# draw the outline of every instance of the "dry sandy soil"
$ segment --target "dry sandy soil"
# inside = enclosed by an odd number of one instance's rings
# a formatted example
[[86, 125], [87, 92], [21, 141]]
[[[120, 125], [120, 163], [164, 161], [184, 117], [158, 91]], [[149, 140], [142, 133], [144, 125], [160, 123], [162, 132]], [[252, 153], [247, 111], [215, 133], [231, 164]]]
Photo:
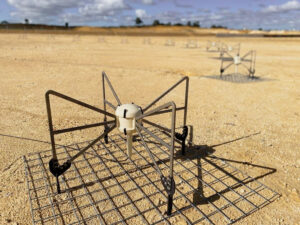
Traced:
[[[216, 58], [218, 54], [205, 52], [207, 38], [196, 38], [201, 48], [190, 49], [183, 46], [188, 38], [151, 37], [152, 44], [143, 44], [144, 37], [125, 37], [128, 43], [120, 43], [124, 37], [116, 36], [106, 36], [104, 41], [96, 36], [82, 36], [58, 35], [54, 36], [31, 34], [23, 36], [16, 34], [0, 34], [0, 41], [0, 172], [0, 224], [30, 224], [32, 220], [24, 172], [23, 155], [50, 149], [48, 127], [44, 95], [47, 90], [52, 89], [102, 108], [101, 72], [105, 70], [124, 103], [133, 101], [143, 107], [184, 75], [189, 75], [190, 81], [188, 123], [194, 127], [194, 144], [214, 146], [214, 155], [224, 158], [273, 168], [277, 171], [259, 180], [282, 195], [279, 199], [238, 222], [242, 224], [300, 224], [300, 82], [300, 39], [263, 39], [257, 38], [219, 39], [230, 44], [241, 42], [241, 54], [253, 49], [257, 51], [256, 75], [264, 79], [260, 82], [236, 83], [206, 77], [219, 74], [220, 61]], [[98, 120], [98, 116], [57, 101], [56, 106], [55, 123], [62, 127], [93, 122]], [[94, 131], [86, 131], [74, 136], [67, 136], [57, 139], [57, 143], [62, 144], [73, 143], [91, 139], [97, 136]], [[236, 163], [236, 167], [253, 176], [258, 176], [251, 169]], [[166, 39], [174, 39], [176, 46], [165, 46]], [[182, 98], [181, 92], [174, 92], [169, 99]]]

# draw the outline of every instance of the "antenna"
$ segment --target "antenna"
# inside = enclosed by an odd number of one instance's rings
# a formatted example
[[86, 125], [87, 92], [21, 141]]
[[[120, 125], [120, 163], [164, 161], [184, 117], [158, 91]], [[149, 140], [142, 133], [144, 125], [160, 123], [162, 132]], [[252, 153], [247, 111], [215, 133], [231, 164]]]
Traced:
[[165, 46], [175, 46], [175, 41], [171, 39], [167, 39], [165, 43]]
[[234, 44], [236, 45], [229, 45], [225, 43], [221, 43], [220, 50], [220, 59], [224, 54], [225, 52], [229, 52], [229, 53], [231, 52], [236, 55], [239, 55], [240, 53], [240, 43]]
[[[229, 68], [233, 65], [234, 65], [235, 69], [235, 74], [236, 76], [239, 72], [239, 66], [243, 66], [248, 71], [248, 75], [250, 78], [254, 78], [255, 71], [256, 55], [256, 51], [252, 50], [251, 50], [243, 56], [241, 58], [239, 54], [234, 55], [234, 56], [229, 53], [228, 51], [224, 52], [224, 53], [221, 57], [220, 77], [222, 77], [223, 73]], [[226, 55], [228, 57], [223, 57]]]
[[[175, 182], [173, 177], [174, 151], [174, 141], [181, 143], [181, 154], [185, 155], [185, 143], [188, 133], [188, 127], [186, 126], [187, 112], [189, 81], [189, 77], [184, 77], [172, 86], [149, 104], [143, 108], [133, 103], [122, 104], [119, 98], [105, 72], [102, 72], [103, 101], [103, 109], [101, 109], [70, 97], [52, 90], [47, 91], [45, 95], [47, 109], [50, 137], [52, 149], [52, 158], [49, 162], [50, 171], [56, 178], [57, 188], [57, 192], [61, 193], [59, 177], [65, 173], [71, 166], [72, 162], [101, 140], [102, 138], [107, 145], [109, 142], [108, 135], [116, 128], [126, 137], [127, 153], [130, 162], [132, 154], [132, 141], [133, 135], [138, 135], [142, 142], [144, 149], [150, 157], [156, 171], [159, 175], [163, 186], [168, 196], [167, 215], [171, 215], [173, 203], [173, 196], [175, 192]], [[52, 113], [50, 101], [50, 96], [60, 98], [96, 112], [104, 116], [103, 122], [80, 126], [57, 130], [54, 130], [53, 126]], [[63, 163], [59, 164], [54, 135], [91, 128], [93, 127], [104, 127], [104, 132], [94, 140], [88, 144], [82, 149]], [[146, 136], [150, 136], [163, 146], [168, 149], [170, 155], [169, 160], [168, 176], [160, 169], [145, 139]], [[178, 108], [172, 100], [155, 108], [153, 106], [179, 85], [185, 82], [185, 96], [184, 105]], [[147, 120], [149, 116], [168, 114], [171, 118], [170, 127], [165, 127]], [[176, 111], [183, 111], [182, 133], [175, 132], [176, 116]], [[162, 139], [144, 125], [145, 124], [155, 127], [167, 133], [169, 141]], [[106, 99], [106, 84], [109, 87], [118, 105], [114, 105]], [[107, 105], [115, 111], [114, 114], [107, 111]]]
[[101, 43], [106, 43], [107, 42], [105, 38], [106, 37], [100, 36], [98, 38], [98, 42]]
[[207, 42], [206, 51], [209, 52], [219, 52], [221, 48], [221, 43], [219, 42], [209, 41]]
[[198, 48], [199, 46], [198, 45], [198, 41], [196, 40], [187, 40], [186, 44], [185, 45], [186, 48]]
[[152, 45], [153, 44], [151, 38], [147, 37], [149, 38], [144, 38], [143, 40], [143, 44], [148, 45]]
[[121, 40], [121, 44], [129, 44], [129, 42], [127, 38], [122, 38]]

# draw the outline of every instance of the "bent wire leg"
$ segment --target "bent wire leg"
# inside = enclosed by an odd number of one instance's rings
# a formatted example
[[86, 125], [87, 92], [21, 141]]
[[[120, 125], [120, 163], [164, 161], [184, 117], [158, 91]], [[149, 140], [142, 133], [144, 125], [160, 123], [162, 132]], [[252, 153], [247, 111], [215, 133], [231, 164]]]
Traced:
[[[70, 97], [54, 91], [50, 90], [51, 91], [47, 91], [45, 96], [46, 102], [47, 111], [49, 127], [50, 136], [52, 149], [52, 158], [49, 162], [49, 169], [52, 174], [56, 177], [57, 187], [57, 193], [61, 193], [59, 181], [59, 176], [61, 175], [69, 169], [73, 160], [83, 153], [105, 135], [109, 133], [115, 126], [115, 116], [114, 115], [103, 110], [85, 103]], [[77, 104], [81, 106], [95, 111], [105, 115], [113, 118], [114, 120], [107, 121], [99, 123], [91, 124], [87, 125], [68, 128], [64, 129], [56, 130], [53, 129], [52, 115], [50, 101], [50, 95], [58, 97], [70, 102]], [[64, 133], [71, 132], [77, 130], [81, 130], [101, 126], [106, 126], [112, 123], [114, 124], [111, 128], [107, 130], [90, 144], [70, 159], [60, 165], [57, 158], [57, 154], [55, 145], [55, 140], [54, 135]]]
[[[104, 110], [106, 113], [106, 104], [108, 105], [115, 110], [116, 110], [116, 106], [113, 105], [113, 104], [106, 100], [105, 84], [105, 80], [107, 82], [119, 106], [120, 104], [121, 106], [121, 102], [112, 85], [105, 72], [103, 70], [102, 75], [102, 79], [103, 97]], [[107, 145], [108, 143], [108, 135], [105, 135], [104, 140]], [[104, 122], [108, 121], [107, 120], [107, 118], [105, 114], [104, 116]], [[104, 127], [105, 131], [109, 128], [105, 125]]]
[[[187, 129], [186, 122], [187, 124], [187, 113], [188, 101], [189, 83], [189, 78], [186, 76], [185, 76], [172, 86], [168, 89], [162, 94], [149, 104], [142, 110], [145, 112], [170, 92], [174, 89], [180, 84], [185, 81], [186, 82], [185, 89], [185, 99], [184, 106], [179, 108], [174, 107], [176, 111], [180, 110], [184, 110], [183, 125], [184, 129]], [[184, 141], [181, 137], [181, 139], [178, 139], [182, 141], [182, 146], [184, 145], [184, 147], [182, 147], [182, 153], [184, 154], [185, 150], [185, 136]], [[162, 113], [166, 113], [170, 111], [169, 110], [165, 110], [165, 112], [158, 112], [159, 110], [154, 111], [158, 114]], [[147, 112], [146, 114], [148, 114]], [[186, 134], [187, 136], [187, 133]]]
[[[175, 137], [181, 145], [181, 149], [182, 155], [185, 155], [186, 139], [188, 135], [188, 126], [183, 126], [183, 128], [182, 133], [176, 132], [175, 133]], [[162, 130], [166, 132], [171, 133], [171, 129], [169, 129], [161, 125], [157, 124], [145, 119], [142, 119], [143, 122], [150, 125]]]
[[[221, 78], [226, 69], [228, 69], [232, 64], [233, 66], [234, 58], [231, 54], [227, 53], [229, 52], [224, 52], [222, 57], [221, 60], [220, 76]], [[232, 62], [227, 65], [228, 66], [223, 67], [224, 65], [224, 60], [225, 62], [224, 57], [225, 53], [226, 54], [231, 58]]]
[[[175, 192], [175, 182], [173, 176], [174, 153], [174, 142], [175, 134], [176, 112], [176, 106], [174, 102], [169, 102], [150, 111], [144, 114], [137, 118], [136, 119], [136, 125], [138, 134], [142, 140], [142, 142], [151, 158], [154, 162], [157, 171], [161, 177], [161, 181], [168, 195], [168, 202], [167, 215], [171, 215], [172, 213], [173, 200], [173, 196]], [[139, 121], [139, 120], [151, 115], [160, 110], [171, 107], [172, 107], [172, 111], [171, 128], [171, 143], [169, 144], [164, 141], [142, 125]], [[169, 177], [165, 177], [160, 170], [157, 165], [152, 154], [145, 141], [144, 140], [142, 133], [139, 131], [143, 131], [159, 142], [168, 149], [170, 150], [170, 158]]]

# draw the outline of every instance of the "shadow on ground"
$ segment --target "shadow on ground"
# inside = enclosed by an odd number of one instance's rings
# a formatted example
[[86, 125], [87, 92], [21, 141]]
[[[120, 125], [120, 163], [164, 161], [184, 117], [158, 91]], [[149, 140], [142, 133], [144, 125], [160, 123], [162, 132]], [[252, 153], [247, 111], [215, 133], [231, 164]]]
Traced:
[[262, 77], [258, 76], [251, 77], [247, 75], [241, 74], [229, 74], [225, 75], [221, 75], [223, 76], [218, 75], [202, 76], [209, 79], [221, 80], [220, 81], [235, 83], [254, 83], [268, 81], [273, 81], [273, 79], [267, 78]]

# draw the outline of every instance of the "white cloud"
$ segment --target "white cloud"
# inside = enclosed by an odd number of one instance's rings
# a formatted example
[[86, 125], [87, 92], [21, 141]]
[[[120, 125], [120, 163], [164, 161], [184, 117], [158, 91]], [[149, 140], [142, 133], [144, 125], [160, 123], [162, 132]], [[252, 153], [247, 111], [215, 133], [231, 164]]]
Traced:
[[142, 18], [146, 17], [147, 15], [146, 11], [142, 9], [136, 9], [135, 12], [136, 16]]
[[120, 11], [131, 8], [122, 0], [87, 0], [83, 1], [73, 0], [7, 0], [9, 4], [16, 9], [11, 14], [12, 17], [20, 19], [28, 18], [34, 22], [37, 23], [37, 22], [48, 23], [53, 21], [57, 22], [66, 21], [78, 22], [91, 21], [97, 21], [98, 18], [104, 19], [108, 19], [104, 16], [114, 16], [118, 10]]
[[153, 0], [142, 0], [142, 3], [147, 5], [151, 5], [155, 3], [154, 2]]
[[285, 12], [295, 10], [300, 10], [300, 2], [299, 2], [296, 0], [292, 0], [280, 5], [271, 5], [267, 7], [262, 10], [264, 12], [269, 12], [273, 13], [280, 12]]
[[[229, 8], [216, 10], [211, 10], [203, 8], [197, 9], [200, 5], [200, 2], [197, 7], [189, 8], [178, 5], [185, 4], [192, 1], [170, 0], [163, 0], [159, 1], [153, 0], [86, 0], [82, 1], [74, 0], [5, 0], [12, 6], [12, 10], [11, 16], [14, 21], [22, 21], [26, 18], [35, 23], [59, 23], [68, 22], [72, 25], [132, 25], [136, 16], [143, 18], [144, 24], [152, 24], [153, 20], [157, 19], [161, 22], [166, 23], [170, 22], [175, 23], [190, 21], [199, 21], [202, 26], [208, 27], [213, 24], [226, 26], [230, 28], [241, 28], [245, 27], [255, 29], [261, 27], [267, 29], [291, 29], [293, 28], [300, 29], [300, 0], [287, 0], [284, 4], [278, 5], [260, 6], [263, 8], [257, 11], [249, 9], [233, 10]], [[146, 12], [142, 6], [135, 8], [129, 6], [142, 5], [156, 4], [159, 9], [162, 3], [167, 1], [173, 5], [169, 11], [163, 10], [153, 14]]]
[[123, 0], [94, 0], [94, 1], [81, 7], [79, 7], [79, 10], [78, 10], [81, 15], [105, 15], [114, 14], [114, 12], [119, 10], [126, 9], [127, 7]]

